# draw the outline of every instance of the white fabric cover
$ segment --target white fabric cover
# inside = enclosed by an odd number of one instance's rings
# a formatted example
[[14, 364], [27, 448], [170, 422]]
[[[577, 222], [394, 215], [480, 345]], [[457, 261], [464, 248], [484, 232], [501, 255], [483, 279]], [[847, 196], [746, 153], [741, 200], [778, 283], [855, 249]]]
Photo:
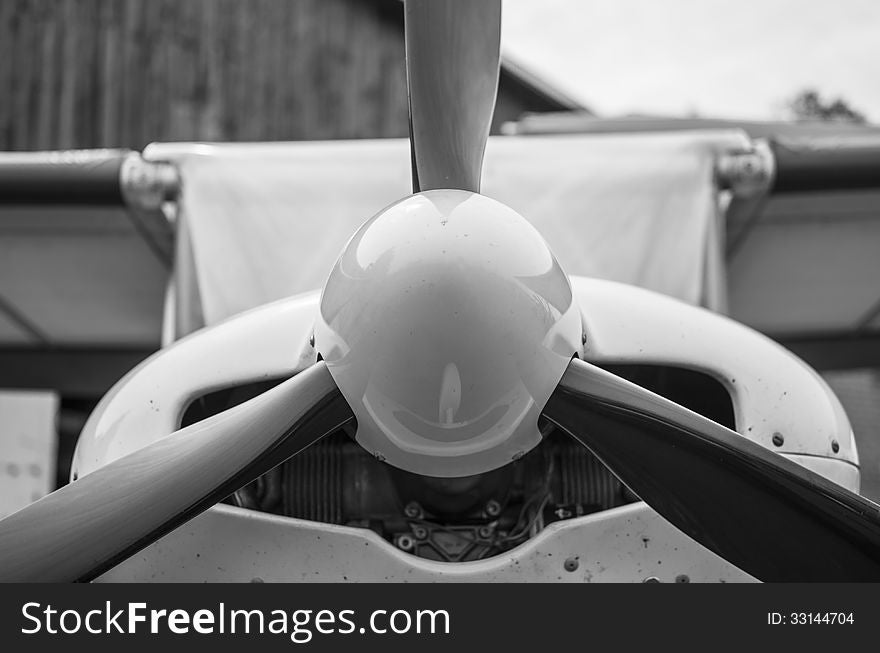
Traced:
[[[148, 159], [174, 161], [181, 168], [183, 180], [174, 296], [175, 319], [166, 322], [166, 337], [174, 338], [252, 307], [293, 294], [321, 287], [337, 256], [357, 227], [379, 210], [411, 192], [409, 144], [404, 140], [249, 144], [153, 144], [144, 153]], [[487, 148], [482, 192], [511, 206], [532, 222], [543, 235], [569, 274], [598, 277], [634, 284], [717, 310], [724, 310], [724, 278], [720, 221], [723, 213], [713, 179], [714, 161], [720, 152], [750, 147], [744, 131], [727, 130], [677, 133], [491, 138]]]

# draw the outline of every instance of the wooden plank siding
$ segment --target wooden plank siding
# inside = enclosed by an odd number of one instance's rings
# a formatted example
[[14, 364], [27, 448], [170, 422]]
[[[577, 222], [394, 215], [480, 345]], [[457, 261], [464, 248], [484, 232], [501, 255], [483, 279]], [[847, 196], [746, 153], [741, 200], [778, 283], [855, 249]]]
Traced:
[[356, 0], [3, 0], [0, 4], [0, 151], [92, 147], [142, 147], [152, 141], [191, 140], [255, 141], [406, 136], [407, 124], [404, 55], [399, 3]]
[[[403, 32], [403, 3], [398, 0], [1, 0], [0, 5], [0, 150], [22, 150], [109, 147], [141, 148], [151, 141], [199, 140], [240, 141], [404, 137], [408, 131]], [[584, 109], [508, 65], [502, 71], [493, 132], [497, 133], [502, 122], [519, 118], [524, 113]]]

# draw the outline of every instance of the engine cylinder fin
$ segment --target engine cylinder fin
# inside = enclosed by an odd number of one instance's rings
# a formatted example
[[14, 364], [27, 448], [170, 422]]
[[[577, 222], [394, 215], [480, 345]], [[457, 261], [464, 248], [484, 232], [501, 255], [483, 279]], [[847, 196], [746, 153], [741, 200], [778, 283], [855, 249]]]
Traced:
[[622, 487], [620, 483], [602, 463], [594, 456], [575, 443], [560, 442], [555, 449], [556, 465], [560, 471], [559, 484], [559, 496], [555, 503], [566, 505], [590, 507], [594, 510], [605, 510], [626, 502], [622, 497]]
[[343, 453], [341, 448], [329, 438], [325, 442], [321, 442], [311, 447], [298, 456], [285, 463], [284, 472], [285, 479], [283, 497], [284, 514], [295, 517], [314, 521], [337, 524], [342, 523], [341, 458]]

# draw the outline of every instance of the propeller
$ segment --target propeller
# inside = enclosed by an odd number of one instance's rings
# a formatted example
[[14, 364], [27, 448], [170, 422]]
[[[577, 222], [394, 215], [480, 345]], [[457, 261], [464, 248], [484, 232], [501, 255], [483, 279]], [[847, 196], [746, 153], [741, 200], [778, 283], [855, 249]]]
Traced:
[[[880, 580], [880, 507], [683, 407], [578, 359], [568, 361], [581, 342], [582, 324], [568, 280], [532, 225], [505, 207], [476, 195], [498, 86], [501, 0], [406, 0], [405, 17], [413, 189], [417, 194], [369, 220], [351, 239], [324, 288], [314, 341], [325, 360], [248, 402], [176, 432], [96, 470], [0, 522], [0, 581], [89, 581], [352, 419], [361, 420], [358, 440], [378, 457], [416, 473], [450, 476], [488, 471], [519, 457], [541, 440], [535, 426], [540, 405], [546, 418], [586, 446], [644, 501], [681, 531], [758, 579], [773, 581]], [[369, 329], [393, 313], [398, 328]], [[370, 439], [369, 420], [383, 436]], [[431, 399], [439, 391], [440, 415]]]
[[0, 582], [62, 582], [91, 580], [282, 462], [354, 418], [323, 363], [319, 363], [249, 401], [180, 430], [79, 479], [0, 521]]
[[880, 506], [694, 412], [593, 365], [574, 359], [544, 409], [544, 416], [590, 449], [624, 484], [673, 525], [710, 550], [762, 581], [880, 581]]
[[414, 192], [436, 189], [455, 189], [479, 192], [482, 161], [495, 105], [500, 63], [501, 0], [405, 0], [405, 32], [413, 185]]

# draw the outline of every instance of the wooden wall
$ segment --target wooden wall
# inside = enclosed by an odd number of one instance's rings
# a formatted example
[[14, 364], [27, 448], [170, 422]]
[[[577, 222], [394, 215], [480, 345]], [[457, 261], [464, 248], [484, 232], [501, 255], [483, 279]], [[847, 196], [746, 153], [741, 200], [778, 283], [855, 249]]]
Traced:
[[149, 142], [175, 140], [283, 140], [406, 136], [407, 128], [404, 56], [400, 3], [374, 0], [1, 0], [0, 5], [0, 150], [24, 150], [81, 147], [142, 147]]

